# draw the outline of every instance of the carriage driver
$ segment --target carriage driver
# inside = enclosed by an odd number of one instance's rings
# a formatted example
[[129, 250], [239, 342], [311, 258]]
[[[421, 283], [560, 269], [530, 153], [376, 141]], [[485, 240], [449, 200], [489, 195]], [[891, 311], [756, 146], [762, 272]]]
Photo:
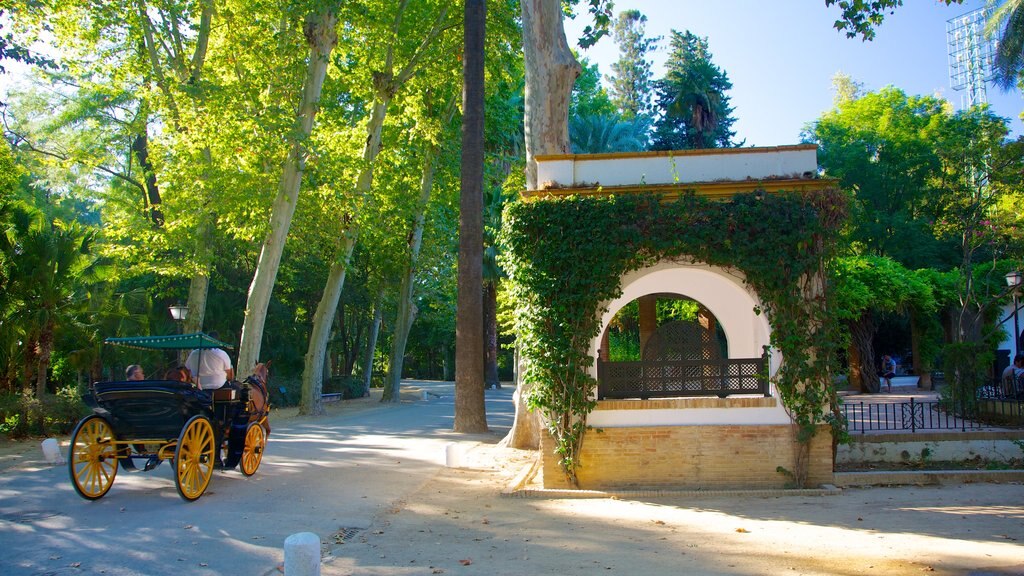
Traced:
[[[202, 352], [198, 349], [191, 351], [184, 365], [197, 377], [200, 389], [218, 389], [224, 386], [226, 382], [234, 379], [234, 372], [230, 358], [226, 352], [219, 348], [203, 349]], [[209, 336], [214, 339], [220, 339], [217, 331], [210, 331]]]

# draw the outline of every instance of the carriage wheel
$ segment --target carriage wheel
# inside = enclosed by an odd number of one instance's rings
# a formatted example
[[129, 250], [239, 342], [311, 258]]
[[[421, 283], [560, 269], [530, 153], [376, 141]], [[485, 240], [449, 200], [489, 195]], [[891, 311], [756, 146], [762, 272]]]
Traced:
[[86, 499], [95, 500], [104, 496], [113, 484], [118, 468], [118, 451], [115, 444], [116, 439], [109, 423], [103, 417], [93, 414], [81, 420], [72, 434], [68, 461], [70, 477], [77, 494]]
[[253, 475], [257, 470], [261, 462], [266, 443], [266, 437], [262, 426], [258, 422], [253, 422], [248, 425], [240, 464], [240, 468], [243, 474], [247, 476]]
[[174, 457], [176, 487], [180, 496], [187, 501], [195, 501], [205, 492], [213, 473], [214, 467], [215, 445], [214, 432], [209, 419], [201, 414], [193, 417], [187, 422], [178, 439]]

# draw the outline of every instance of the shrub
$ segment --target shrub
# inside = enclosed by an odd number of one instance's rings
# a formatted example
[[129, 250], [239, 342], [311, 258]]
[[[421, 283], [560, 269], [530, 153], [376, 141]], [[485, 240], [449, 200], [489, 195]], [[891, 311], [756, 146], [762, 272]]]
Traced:
[[340, 376], [331, 378], [325, 382], [323, 392], [326, 393], [341, 393], [343, 399], [349, 399], [360, 398], [364, 396], [364, 382], [361, 377], [351, 376]]
[[0, 432], [12, 438], [18, 438], [35, 435], [44, 436], [69, 433], [81, 418], [88, 414], [89, 410], [81, 400], [81, 393], [77, 386], [67, 386], [58, 390], [56, 396], [47, 396], [41, 401], [30, 395], [10, 394], [0, 397]]

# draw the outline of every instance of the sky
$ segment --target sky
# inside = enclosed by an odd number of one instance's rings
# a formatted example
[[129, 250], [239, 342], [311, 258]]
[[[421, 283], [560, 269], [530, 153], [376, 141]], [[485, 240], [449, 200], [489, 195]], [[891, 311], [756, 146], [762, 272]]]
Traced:
[[[909, 0], [885, 19], [871, 43], [849, 38], [832, 27], [840, 12], [838, 8], [825, 6], [824, 0], [784, 0], [770, 3], [751, 0], [615, 0], [615, 13], [634, 8], [647, 16], [646, 35], [668, 37], [672, 29], [707, 37], [713, 62], [726, 72], [734, 87], [728, 94], [735, 109], [737, 140], [746, 139], [746, 145], [769, 146], [799, 143], [802, 128], [833, 107], [832, 77], [838, 72], [846, 73], [870, 92], [891, 84], [910, 94], [936, 95], [950, 100], [958, 111], [961, 107], [961, 93], [950, 88], [946, 33], [947, 20], [983, 6], [985, 0], [967, 0], [961, 5], [947, 6], [939, 0]], [[994, 113], [1012, 120], [1011, 127], [1014, 136], [1024, 134], [1020, 114], [1024, 109], [1024, 99], [1017, 90], [1005, 93], [989, 84], [987, 94]], [[610, 35], [580, 55], [599, 65], [602, 74], [611, 74], [611, 64], [618, 59], [618, 49]], [[589, 18], [584, 14], [565, 24], [569, 46], [573, 46]], [[650, 58], [654, 63], [654, 78], [662, 77], [668, 42], [664, 39]]]

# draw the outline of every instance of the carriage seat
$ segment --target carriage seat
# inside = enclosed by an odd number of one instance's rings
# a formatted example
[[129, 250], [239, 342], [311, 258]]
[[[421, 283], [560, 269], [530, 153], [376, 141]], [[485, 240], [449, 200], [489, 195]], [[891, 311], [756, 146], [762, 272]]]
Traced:
[[218, 389], [206, 390], [211, 394], [213, 401], [234, 401], [238, 396], [238, 390], [232, 387], [225, 385], [224, 387]]

